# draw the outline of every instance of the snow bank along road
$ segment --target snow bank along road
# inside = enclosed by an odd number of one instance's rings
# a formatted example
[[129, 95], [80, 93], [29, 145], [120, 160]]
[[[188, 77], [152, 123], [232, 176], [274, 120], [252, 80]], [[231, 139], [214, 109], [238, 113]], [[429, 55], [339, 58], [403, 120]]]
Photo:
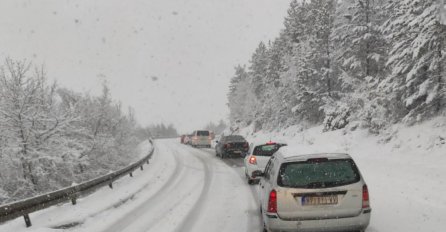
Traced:
[[0, 227], [0, 232], [7, 231], [56, 231], [60, 229], [67, 229], [71, 231], [102, 231], [106, 232], [125, 231], [139, 232], [158, 231], [184, 232], [189, 231], [261, 231], [261, 225], [255, 187], [247, 185], [244, 179], [241, 159], [235, 159], [219, 160], [212, 149], [195, 149], [181, 144], [176, 140], [157, 140], [155, 144], [155, 153], [150, 165], [146, 167], [146, 171], [134, 173], [135, 179], [124, 178], [114, 184], [114, 190], [105, 188], [79, 201], [77, 206], [72, 206], [68, 204], [48, 209], [31, 215], [34, 224], [32, 228], [25, 229], [21, 218]]

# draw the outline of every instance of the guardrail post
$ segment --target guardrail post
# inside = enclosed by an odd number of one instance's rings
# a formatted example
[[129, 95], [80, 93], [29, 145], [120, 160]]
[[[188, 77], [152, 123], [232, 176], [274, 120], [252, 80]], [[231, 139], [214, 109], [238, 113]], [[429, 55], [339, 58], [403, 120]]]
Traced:
[[113, 189], [113, 182], [110, 182], [109, 185], [110, 188]]
[[76, 205], [77, 203], [77, 198], [76, 197], [72, 197], [71, 199], [72, 205]]
[[140, 166], [141, 171], [145, 170], [143, 169], [143, 165]]
[[26, 214], [25, 213], [24, 218], [26, 225], [26, 227], [31, 227], [32, 225], [30, 218], [28, 214]]
[[129, 173], [130, 177], [134, 177], [133, 176], [132, 172]]

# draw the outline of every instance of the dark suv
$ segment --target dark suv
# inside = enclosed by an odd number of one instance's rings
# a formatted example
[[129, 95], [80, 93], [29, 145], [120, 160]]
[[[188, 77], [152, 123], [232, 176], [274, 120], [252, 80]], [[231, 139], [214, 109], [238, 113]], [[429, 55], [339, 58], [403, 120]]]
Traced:
[[249, 145], [245, 138], [239, 135], [230, 135], [228, 136], [222, 136], [220, 140], [221, 141], [216, 141], [217, 143], [215, 147], [215, 149], [216, 155], [222, 158], [226, 158], [231, 155], [236, 155], [242, 157], [244, 157], [249, 150]]

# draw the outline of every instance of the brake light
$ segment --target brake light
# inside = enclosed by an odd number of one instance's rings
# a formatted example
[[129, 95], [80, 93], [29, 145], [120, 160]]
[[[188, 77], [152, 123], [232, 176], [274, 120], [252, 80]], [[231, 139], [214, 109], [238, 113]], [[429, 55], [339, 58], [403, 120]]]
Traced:
[[193, 140], [198, 140], [198, 138], [199, 137], [195, 136], [194, 135]]
[[369, 194], [367, 185], [363, 185], [362, 202], [362, 208], [369, 208], [370, 206], [369, 198]]
[[247, 142], [243, 144], [244, 147], [248, 147], [249, 145]]
[[265, 144], [269, 145], [275, 145], [277, 143], [270, 141]]
[[267, 212], [270, 213], [277, 213], [277, 192], [274, 190], [272, 190], [269, 195], [268, 207]]
[[224, 144], [225, 149], [226, 148], [230, 148], [232, 146], [229, 144]]
[[249, 162], [251, 164], [255, 164], [253, 165], [257, 164], [256, 157], [252, 155], [251, 157], [250, 155]]

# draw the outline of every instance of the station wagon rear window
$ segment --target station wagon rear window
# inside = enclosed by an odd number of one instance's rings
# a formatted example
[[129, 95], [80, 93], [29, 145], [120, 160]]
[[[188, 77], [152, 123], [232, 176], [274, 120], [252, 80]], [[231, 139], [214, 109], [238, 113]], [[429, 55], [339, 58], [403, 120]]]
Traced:
[[253, 155], [258, 156], [272, 156], [280, 147], [280, 145], [276, 144], [273, 144], [269, 145], [263, 145], [257, 146], [254, 148]]
[[303, 162], [291, 162], [282, 164], [279, 172], [278, 185], [284, 187], [313, 189], [318, 188], [327, 188], [352, 184], [360, 181], [360, 177], [359, 172], [353, 160], [349, 159], [337, 159], [333, 160], [323, 159], [317, 160], [310, 160]]
[[225, 140], [229, 141], [238, 142], [244, 142], [247, 140], [243, 139], [245, 138], [239, 135], [229, 135], [231, 136], [227, 136], [226, 135]]
[[209, 136], [209, 131], [197, 131], [197, 136]]

